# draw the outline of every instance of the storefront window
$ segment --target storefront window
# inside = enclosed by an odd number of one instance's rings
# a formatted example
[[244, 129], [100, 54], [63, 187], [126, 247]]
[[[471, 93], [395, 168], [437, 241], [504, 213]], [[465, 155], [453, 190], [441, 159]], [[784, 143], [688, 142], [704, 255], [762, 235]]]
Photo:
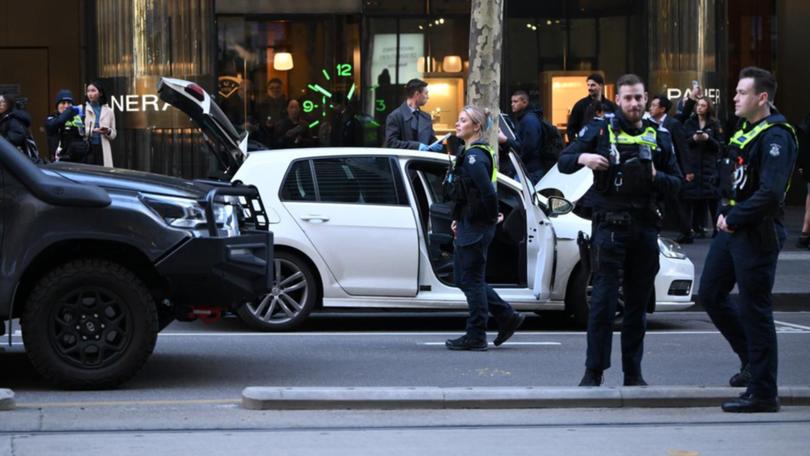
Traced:
[[451, 16], [433, 15], [429, 17], [401, 19], [380, 17], [369, 18], [366, 39], [366, 84], [369, 88], [365, 106], [368, 112], [372, 112], [381, 130], [389, 113], [404, 102], [404, 85], [411, 79], [418, 78], [427, 81], [430, 98], [423, 110], [431, 114], [435, 132], [439, 134], [451, 131], [465, 99], [465, 82], [468, 69], [469, 16]]
[[266, 19], [243, 17], [219, 17], [218, 24], [217, 67], [218, 71], [218, 102], [231, 120], [239, 129], [248, 131], [255, 148], [298, 147], [325, 145], [361, 145], [365, 142], [361, 119], [357, 119], [362, 88], [360, 79], [359, 18], [354, 16], [316, 17]]

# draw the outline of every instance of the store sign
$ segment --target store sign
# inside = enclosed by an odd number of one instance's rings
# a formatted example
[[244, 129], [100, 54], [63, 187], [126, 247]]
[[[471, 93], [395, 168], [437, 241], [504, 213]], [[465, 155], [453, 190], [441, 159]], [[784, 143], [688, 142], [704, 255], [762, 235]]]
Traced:
[[[716, 106], [718, 106], [720, 101], [720, 90], [716, 88], [703, 88], [703, 96], [708, 99]], [[684, 94], [692, 90], [691, 87], [682, 90], [677, 88], [667, 88], [667, 97], [671, 100], [676, 101], [681, 99]]]
[[148, 94], [143, 95], [127, 94], [129, 95], [110, 96], [110, 105], [113, 111], [124, 112], [149, 112], [147, 111], [160, 112], [165, 111], [171, 106], [160, 100], [157, 95]]
[[371, 71], [371, 75], [374, 80], [387, 69], [393, 82], [398, 67], [399, 83], [403, 84], [412, 79], [422, 77], [422, 73], [418, 71], [417, 64], [418, 59], [424, 55], [424, 34], [399, 34], [399, 59], [397, 63], [397, 34], [376, 34], [373, 38], [373, 47]]

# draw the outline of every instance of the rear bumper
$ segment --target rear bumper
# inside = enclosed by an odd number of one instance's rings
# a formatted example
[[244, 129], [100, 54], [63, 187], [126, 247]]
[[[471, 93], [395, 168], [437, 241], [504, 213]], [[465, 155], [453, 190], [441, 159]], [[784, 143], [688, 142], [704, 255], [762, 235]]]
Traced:
[[271, 232], [251, 232], [235, 237], [211, 237], [191, 239], [155, 265], [159, 273], [168, 280], [170, 287], [170, 297], [174, 304], [186, 307], [197, 307], [202, 306], [234, 308], [267, 293], [272, 288], [273, 237]]

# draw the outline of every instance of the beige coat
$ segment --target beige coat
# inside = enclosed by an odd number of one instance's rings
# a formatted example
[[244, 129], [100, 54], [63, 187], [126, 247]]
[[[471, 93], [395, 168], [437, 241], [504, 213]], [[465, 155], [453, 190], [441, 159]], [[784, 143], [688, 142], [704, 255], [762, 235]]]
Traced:
[[[113, 167], [113, 159], [111, 149], [110, 141], [116, 138], [117, 134], [116, 127], [115, 118], [113, 110], [106, 104], [101, 107], [101, 111], [99, 123], [99, 127], [105, 127], [109, 129], [109, 133], [100, 135], [103, 154], [103, 159], [102, 164], [106, 167]], [[89, 102], [85, 104], [85, 138], [91, 138], [93, 127], [95, 123], [95, 112]]]

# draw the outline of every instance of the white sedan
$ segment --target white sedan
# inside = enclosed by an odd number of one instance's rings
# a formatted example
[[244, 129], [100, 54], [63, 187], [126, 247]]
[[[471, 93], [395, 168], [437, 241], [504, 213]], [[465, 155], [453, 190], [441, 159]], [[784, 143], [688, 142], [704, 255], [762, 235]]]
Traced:
[[[452, 238], [449, 233], [449, 212], [441, 186], [451, 158], [443, 154], [384, 148], [321, 148], [246, 152], [247, 137], [238, 133], [205, 91], [192, 82], [165, 78], [159, 83], [159, 97], [188, 114], [201, 127], [226, 176], [258, 187], [274, 234], [275, 282], [271, 293], [260, 301], [246, 304], [238, 313], [250, 326], [267, 331], [290, 330], [300, 325], [315, 308], [466, 309], [465, 295], [453, 285]], [[553, 170], [532, 189], [519, 162], [511, 156], [519, 181], [500, 174], [497, 182], [500, 210], [504, 215], [488, 254], [487, 281], [515, 308], [526, 311], [565, 311], [582, 324], [587, 322], [589, 273], [580, 260], [578, 233], [590, 233], [590, 222], [570, 211], [591, 184], [593, 176], [587, 168], [568, 176]], [[673, 241], [660, 239], [660, 268], [655, 283], [655, 301], [649, 311], [680, 310], [691, 306], [691, 290], [694, 278], [694, 266]]]

